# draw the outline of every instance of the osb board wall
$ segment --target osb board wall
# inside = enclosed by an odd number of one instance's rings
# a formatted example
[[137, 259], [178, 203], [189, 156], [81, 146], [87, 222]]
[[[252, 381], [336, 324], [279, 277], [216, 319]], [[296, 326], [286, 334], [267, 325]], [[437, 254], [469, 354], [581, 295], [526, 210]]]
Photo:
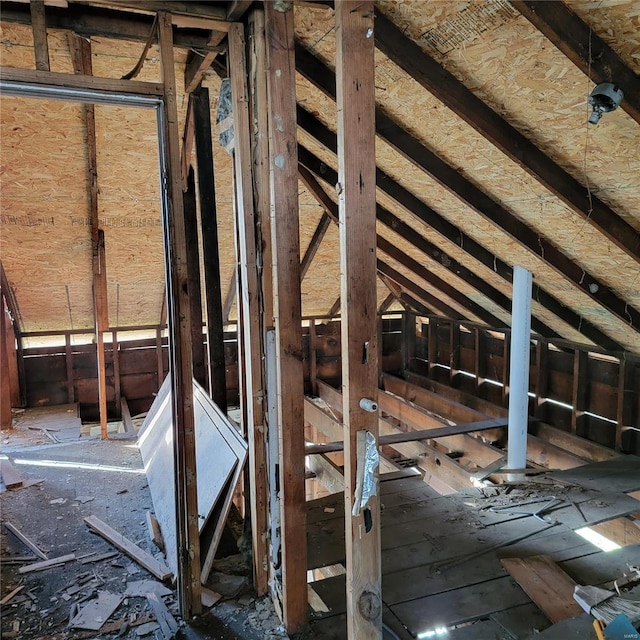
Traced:
[[[558, 51], [521, 16], [513, 16], [485, 34], [463, 42], [445, 54], [429, 48], [429, 52], [579, 180], [585, 183], [585, 171], [591, 190], [639, 229], [640, 171], [640, 128], [620, 109], [596, 127], [586, 128], [588, 80]], [[544, 237], [561, 246], [570, 257], [635, 307], [640, 304], [638, 265], [562, 203], [383, 56], [376, 51], [376, 97], [379, 104], [429, 148], [445, 159]], [[381, 142], [377, 141], [377, 164], [408, 189], [509, 264], [519, 264], [532, 270], [541, 286], [630, 349], [640, 349], [640, 337], [545, 264], [516, 243]], [[382, 2], [377, 5], [424, 47], [424, 33], [464, 11], [468, 2], [430, 3], [408, 1], [400, 3]], [[332, 68], [335, 49], [332, 10], [297, 5], [296, 28], [299, 39]], [[335, 106], [299, 77], [299, 101], [318, 114], [335, 130]], [[616, 42], [633, 33], [637, 42], [637, 3], [603, 4], [602, 14], [627, 15], [629, 24], [613, 37]], [[580, 338], [551, 316], [544, 321], [567, 337]], [[436, 242], [467, 265], [468, 260], [441, 239]], [[501, 290], [505, 283], [492, 276], [490, 283]], [[597, 28], [598, 15], [593, 15], [593, 29]]]
[[[0, 230], [3, 262], [20, 307], [25, 331], [70, 329], [93, 326], [85, 137], [81, 106], [68, 103], [2, 97], [2, 110], [3, 215]], [[110, 325], [123, 326], [158, 323], [160, 319], [164, 286], [164, 271], [155, 114], [149, 110], [96, 105], [96, 121], [100, 224], [105, 232]], [[340, 292], [337, 228], [331, 228], [324, 239], [302, 285], [302, 315], [326, 315]], [[222, 292], [226, 295], [236, 263], [233, 216], [232, 159], [219, 145], [214, 131], [214, 162]], [[92, 44], [93, 75], [118, 78], [133, 68], [143, 47], [139, 44], [94, 37]], [[30, 28], [14, 25], [2, 25], [1, 53], [3, 65], [25, 68], [34, 67], [32, 36]], [[300, 188], [300, 244], [303, 257], [323, 211], [301, 183]], [[52, 71], [73, 73], [66, 33], [48, 30]], [[151, 47], [138, 80], [157, 81], [161, 78], [158, 48]], [[220, 81], [213, 73], [203, 82], [210, 92], [213, 123]], [[186, 53], [176, 50], [176, 77], [181, 88]], [[181, 135], [183, 130], [188, 98], [179, 91], [178, 100]], [[380, 290], [380, 302], [387, 296], [385, 289]], [[236, 318], [235, 303], [230, 318]]]

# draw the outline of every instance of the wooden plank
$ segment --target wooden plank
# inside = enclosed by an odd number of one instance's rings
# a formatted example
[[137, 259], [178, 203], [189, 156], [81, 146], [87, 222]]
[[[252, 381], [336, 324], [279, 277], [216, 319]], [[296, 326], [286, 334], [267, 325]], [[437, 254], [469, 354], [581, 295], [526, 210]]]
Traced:
[[582, 613], [581, 606], [573, 599], [573, 594], [576, 583], [547, 555], [539, 555], [526, 558], [502, 558], [501, 563], [532, 600], [553, 623], [578, 616]]
[[635, 396], [634, 389], [634, 378], [635, 368], [634, 363], [622, 357], [619, 361], [616, 418], [616, 424], [615, 447], [617, 451], [621, 451], [623, 445], [622, 438], [623, 430], [627, 427], [631, 426], [633, 422], [633, 414], [632, 401]]
[[126, 433], [135, 433], [131, 415], [126, 397], [123, 396], [121, 399], [121, 416], [123, 425]]
[[317, 393], [317, 361], [316, 338], [316, 327], [315, 320], [313, 317], [309, 322], [309, 346], [310, 372], [309, 374], [311, 387], [311, 391], [315, 396]]
[[583, 435], [584, 416], [584, 412], [588, 407], [589, 396], [588, 375], [588, 353], [583, 350], [577, 349], [574, 351], [573, 370], [572, 394], [571, 433], [579, 435]]
[[173, 575], [170, 569], [163, 563], [159, 561], [118, 532], [105, 523], [96, 516], [92, 515], [84, 518], [84, 522], [94, 531], [104, 538], [114, 546], [126, 554], [157, 578], [162, 581], [170, 579]]
[[314, 473], [317, 480], [331, 493], [344, 492], [344, 476], [342, 471], [339, 467], [323, 454], [315, 455], [307, 455], [307, 468]]
[[158, 28], [165, 108], [166, 164], [168, 175], [164, 183], [168, 205], [166, 225], [169, 231], [165, 238], [165, 256], [169, 256], [167, 280], [169, 284], [167, 298], [170, 332], [171, 376], [173, 388], [173, 425], [175, 466], [177, 545], [183, 563], [177, 576], [180, 610], [183, 617], [190, 618], [201, 613], [201, 570], [197, 499], [196, 453], [192, 377], [191, 327], [183, 204], [181, 194], [180, 155], [178, 128], [177, 97], [171, 16], [161, 11], [158, 15]]
[[[378, 338], [376, 287], [376, 207], [374, 46], [373, 37], [373, 1], [366, 1], [355, 6], [348, 2], [336, 3], [336, 83], [337, 89], [340, 234], [341, 313], [344, 444], [345, 514], [347, 620], [348, 636], [355, 640], [382, 636], [380, 517], [378, 491], [378, 468], [366, 471], [364, 439], [371, 437], [376, 446], [378, 438], [378, 415], [359, 406], [363, 398], [377, 403], [378, 381]], [[372, 495], [362, 508], [358, 505], [358, 484], [365, 481], [373, 484]]]
[[9, 376], [4, 373], [8, 371], [9, 367], [8, 356], [7, 333], [6, 329], [8, 322], [7, 312], [5, 308], [5, 302], [4, 295], [0, 295], [0, 368], [3, 373], [0, 377], [0, 429], [10, 429], [12, 426], [12, 410], [11, 390]]
[[164, 542], [159, 523], [155, 515], [150, 511], [146, 511], [146, 516], [147, 528], [149, 533], [149, 537], [160, 550], [164, 550]]
[[128, 96], [145, 96], [159, 99], [163, 94], [163, 84], [128, 80], [124, 80], [96, 77], [90, 75], [72, 74], [13, 68], [0, 66], [0, 80], [23, 84], [31, 84], [42, 87], [50, 87], [64, 89], [92, 90], [99, 94], [120, 94]]
[[162, 386], [165, 376], [164, 368], [163, 347], [162, 329], [160, 326], [156, 328], [156, 342], [155, 346], [156, 356], [156, 368], [157, 388], [158, 392]]
[[198, 190], [203, 243], [203, 251], [207, 340], [208, 356], [209, 392], [214, 401], [224, 413], [227, 407], [222, 299], [215, 188], [209, 93], [207, 88], [200, 87], [191, 94], [193, 109], [198, 178]]
[[191, 326], [191, 339], [193, 370], [193, 375], [197, 382], [203, 387], [207, 386], [205, 363], [205, 351], [203, 339], [202, 320], [203, 316], [198, 229], [195, 176], [193, 168], [190, 166], [187, 172], [186, 189], [183, 193], [184, 220], [186, 240], [187, 264]]
[[43, 0], [30, 0], [30, 9], [34, 46], [35, 61], [36, 69], [42, 71], [50, 71], [49, 52], [48, 47], [45, 8]]
[[[99, 408], [101, 432], [101, 437], [104, 441], [108, 437], [107, 428], [108, 419], [107, 410], [107, 395], [106, 364], [104, 340], [104, 333], [108, 328], [108, 309], [106, 263], [104, 236], [104, 230], [98, 229], [97, 257], [94, 252], [94, 275], [93, 282], [96, 349]], [[98, 207], [96, 190], [95, 197], [91, 197], [92, 219], [95, 218], [97, 224]], [[93, 139], [95, 140], [95, 128]]]
[[21, 475], [6, 457], [2, 456], [0, 459], [0, 471], [4, 485], [8, 489], [20, 487], [23, 483], [23, 479]]
[[56, 566], [62, 565], [68, 562], [76, 561], [76, 557], [73, 553], [50, 559], [20, 567], [18, 571], [20, 574], [24, 574], [44, 570]]
[[71, 345], [71, 337], [69, 333], [65, 333], [65, 359], [67, 378], [67, 383], [68, 403], [75, 403], [74, 381], [73, 374], [73, 357]]
[[324, 212], [310, 241], [301, 263], [301, 277], [303, 280], [309, 268], [332, 221], [330, 217]]
[[0, 605], [4, 605], [6, 604], [16, 595], [23, 589], [24, 589], [26, 585], [19, 585], [3, 597], [0, 601]]
[[[73, 4], [67, 6], [63, 7], [47, 6], [47, 24], [50, 29], [71, 31], [85, 38], [96, 37], [147, 43], [155, 16], [136, 12], [124, 13], [120, 10], [91, 6]], [[208, 35], [202, 32], [186, 31], [174, 28], [174, 40], [176, 48], [204, 50], [208, 50]], [[3, 5], [3, 21], [27, 25], [31, 24], [29, 6], [14, 3]]]
[[[640, 255], [640, 234], [627, 222], [621, 218], [597, 197], [593, 197], [588, 211], [584, 206], [587, 189], [492, 109], [462, 83], [406, 36], [378, 10], [376, 16], [376, 46], [415, 80], [450, 108], [461, 118], [547, 188], [578, 215], [587, 219], [609, 240], [637, 261]], [[527, 228], [528, 244], [537, 239]]]
[[251, 138], [248, 105], [247, 69], [244, 28], [240, 23], [235, 23], [229, 31], [229, 56], [231, 75], [235, 146], [233, 155], [235, 188], [237, 244], [241, 287], [238, 298], [241, 302], [238, 312], [239, 321], [242, 331], [242, 369], [247, 399], [244, 418], [249, 444], [250, 501], [252, 524], [252, 539], [256, 588], [261, 595], [268, 591], [268, 557], [267, 538], [268, 522], [267, 513], [268, 497], [263, 398], [264, 383], [262, 366], [261, 317], [258, 265], [259, 259], [252, 182]]
[[640, 81], [636, 73], [627, 66], [613, 49], [586, 23], [564, 3], [554, 3], [535, 1], [515, 0], [512, 5], [538, 29], [587, 76], [595, 83], [609, 82], [613, 81], [624, 90], [624, 99], [620, 107], [640, 124]]
[[550, 478], [578, 485], [587, 488], [598, 490], [605, 486], [609, 491], [631, 492], [640, 489], [640, 457], [633, 455], [624, 455], [608, 460], [592, 463], [579, 467], [556, 472], [549, 474]]
[[[4, 524], [5, 528], [18, 538], [21, 542], [36, 554], [36, 555], [44, 560], [48, 560], [47, 555], [32, 541], [26, 536], [9, 521], [5, 521]], [[5, 486], [9, 487], [5, 481]], [[4, 474], [3, 476], [3, 483], [4, 481]]]
[[303, 415], [303, 385], [298, 188], [298, 163], [296, 137], [296, 118], [295, 71], [293, 31], [293, 7], [287, 4], [284, 12], [278, 11], [274, 3], [265, 3], [265, 14], [269, 127], [269, 158], [270, 162], [272, 255], [274, 291], [274, 311], [277, 359], [277, 396], [280, 433], [280, 487], [282, 546], [282, 590], [284, 623], [288, 633], [299, 631], [307, 624], [305, 473]]

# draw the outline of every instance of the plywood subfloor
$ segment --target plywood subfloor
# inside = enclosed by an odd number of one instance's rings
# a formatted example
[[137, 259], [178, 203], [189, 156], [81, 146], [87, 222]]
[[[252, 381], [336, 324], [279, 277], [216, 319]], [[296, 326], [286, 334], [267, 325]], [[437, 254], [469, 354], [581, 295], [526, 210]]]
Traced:
[[[564, 495], [566, 504], [552, 513], [548, 524], [531, 517], [510, 517], [490, 512], [487, 507], [496, 498], [474, 490], [449, 496], [438, 496], [418, 477], [399, 477], [381, 481], [382, 524], [383, 620], [402, 638], [413, 637], [436, 626], [467, 625], [450, 631], [453, 638], [523, 638], [551, 624], [500, 565], [500, 557], [524, 557], [543, 553], [549, 556], [579, 584], [598, 584], [620, 577], [629, 563], [640, 556], [640, 545], [633, 545], [605, 554], [574, 532], [581, 525], [571, 504], [575, 500], [585, 504], [594, 500], [593, 490], [585, 492], [581, 500], [577, 487]], [[344, 527], [342, 494], [334, 494], [308, 503], [309, 569], [344, 563]], [[311, 626], [315, 637], [346, 637], [345, 598], [345, 577], [341, 575], [314, 582], [312, 586], [330, 611], [316, 614]], [[624, 494], [602, 493], [602, 512], [587, 517], [597, 519], [629, 508]], [[512, 499], [514, 503], [524, 501], [524, 497], [516, 494]]]

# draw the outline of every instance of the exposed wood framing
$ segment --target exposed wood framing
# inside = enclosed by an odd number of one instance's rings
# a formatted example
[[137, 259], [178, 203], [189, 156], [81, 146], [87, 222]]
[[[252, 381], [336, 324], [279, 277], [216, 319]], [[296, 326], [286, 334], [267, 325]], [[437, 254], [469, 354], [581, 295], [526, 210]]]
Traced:
[[344, 476], [341, 469], [324, 454], [307, 455], [307, 466], [309, 470], [315, 474], [315, 478], [331, 493], [344, 492]]
[[45, 10], [44, 0], [30, 0], [30, 6], [31, 20], [34, 44], [35, 62], [36, 69], [42, 71], [50, 71], [50, 67]]
[[172, 25], [170, 16], [162, 11], [158, 16], [158, 26], [166, 121], [166, 149], [164, 185], [168, 196], [169, 210], [165, 212], [165, 255], [171, 256], [168, 266], [168, 293], [167, 298], [170, 332], [170, 366], [172, 378], [174, 454], [175, 458], [176, 515], [179, 573], [177, 580], [179, 605], [182, 616], [188, 620], [202, 611], [201, 592], [200, 549], [198, 519], [192, 372], [191, 327], [187, 264], [187, 248], [181, 187], [180, 158]]
[[[100, 229], [98, 233], [98, 239], [97, 243], [98, 253], [97, 261], [94, 256], [94, 265], [97, 265], [97, 273], [94, 269], [93, 286], [97, 364], [98, 388], [100, 415], [101, 437], [104, 441], [108, 436], [108, 430], [106, 372], [106, 362], [104, 340], [104, 333], [109, 327], [106, 269], [106, 254], [104, 238], [104, 231]], [[97, 220], [97, 204], [95, 211]]]
[[329, 317], [333, 317], [337, 316], [341, 308], [341, 297], [339, 296], [328, 311], [327, 314]]
[[[153, 22], [153, 15], [135, 12], [129, 12], [124, 15], [122, 11], [102, 7], [82, 5], [73, 3], [64, 8], [47, 6], [47, 26], [51, 29], [71, 31], [77, 35], [84, 37], [100, 37], [146, 43], [149, 38]], [[205, 51], [213, 50], [218, 51], [224, 47], [211, 47], [208, 45], [210, 25], [207, 31], [182, 30], [174, 27], [174, 45], [178, 48], [195, 49]], [[27, 25], [31, 24], [29, 6], [18, 2], [3, 2], [2, 21]]]
[[67, 385], [67, 395], [68, 403], [71, 404], [75, 402], [75, 396], [73, 374], [73, 358], [71, 340], [71, 335], [68, 333], [65, 334], [65, 361]]
[[587, 406], [588, 400], [589, 385], [588, 374], [588, 355], [585, 351], [579, 350], [574, 351], [573, 374], [572, 404], [571, 425], [571, 432], [575, 434], [582, 435], [583, 430], [582, 425], [584, 421], [584, 412]]
[[[586, 219], [613, 243], [636, 260], [640, 260], [640, 233], [613, 211], [593, 194], [588, 198], [587, 189], [555, 162], [547, 156], [527, 138], [494, 111], [462, 83], [406, 36], [388, 19], [381, 12], [376, 11], [376, 45], [383, 53], [472, 127], [547, 188], [578, 215]], [[587, 208], [585, 202], [591, 202]]]
[[305, 474], [304, 455], [303, 367], [302, 356], [300, 267], [296, 127], [295, 68], [293, 38], [293, 9], [292, 5], [265, 3], [267, 66], [271, 191], [271, 226], [273, 259], [274, 304], [277, 360], [277, 395], [280, 437], [280, 478], [282, 553], [282, 589], [284, 622], [289, 634], [298, 631], [307, 623]]
[[209, 387], [211, 397], [224, 413], [227, 407], [225, 358], [224, 353], [224, 334], [217, 217], [215, 192], [213, 146], [211, 136], [211, 123], [209, 93], [206, 88], [200, 87], [190, 95], [193, 107], [195, 139], [198, 173], [198, 189], [202, 235], [205, 289]]
[[164, 380], [165, 374], [164, 369], [163, 346], [162, 328], [157, 326], [156, 331], [156, 342], [155, 346], [156, 354], [157, 389], [159, 391], [161, 387]]
[[245, 421], [249, 446], [250, 500], [254, 562], [254, 575], [257, 591], [262, 594], [266, 593], [268, 585], [267, 546], [268, 519], [267, 514], [268, 496], [263, 402], [264, 386], [262, 363], [263, 350], [260, 317], [261, 313], [260, 306], [255, 213], [253, 199], [251, 146], [244, 27], [236, 22], [229, 31], [229, 64], [231, 72], [232, 96], [232, 108], [234, 119], [234, 174], [236, 213], [237, 242], [241, 287], [239, 291], [238, 319], [242, 343], [242, 371], [247, 396]]
[[0, 370], [2, 373], [0, 376], [0, 429], [8, 429], [12, 427], [12, 411], [11, 390], [10, 381], [8, 373], [9, 369], [9, 364], [7, 338], [7, 325], [9, 321], [7, 317], [8, 311], [6, 309], [3, 292], [1, 289], [0, 300]]
[[624, 91], [624, 99], [620, 107], [640, 124], [640, 79], [621, 59], [614, 50], [563, 2], [553, 2], [522, 0], [513, 0], [512, 5], [538, 29], [584, 73], [596, 83], [613, 82]]
[[[445, 187], [483, 215], [492, 211], [499, 211], [501, 219], [513, 222], [510, 214], [454, 169], [450, 167], [387, 117], [381, 110], [376, 109], [377, 133], [407, 158], [426, 171]], [[512, 268], [504, 262], [397, 183], [386, 173], [377, 169], [377, 187], [418, 218], [477, 260], [509, 282], [512, 280]], [[612, 350], [622, 350], [622, 346], [534, 283], [533, 298], [565, 322], [602, 347]], [[589, 283], [602, 285], [563, 255], [556, 258], [558, 250], [541, 238], [544, 248], [540, 248], [537, 235], [533, 234], [535, 242], [531, 242], [529, 248], [544, 259], [551, 256], [563, 274], [590, 295]], [[321, 62], [299, 45], [296, 49], [299, 71], [332, 99], [335, 95], [335, 83], [330, 72]], [[298, 124], [324, 146], [335, 153], [336, 147], [336, 136], [311, 114], [298, 107]], [[404, 227], [394, 221], [389, 213], [378, 207], [378, 214], [382, 222], [400, 232], [406, 240], [413, 242], [418, 234], [403, 234]], [[326, 171], [332, 174], [332, 170], [319, 160], [315, 162], [312, 154], [300, 160], [317, 175], [323, 178]], [[535, 330], [551, 338], [550, 330], [545, 330], [543, 325], [534, 319]], [[430, 252], [427, 244], [419, 240], [417, 247], [437, 258], [439, 254]], [[613, 300], [617, 316], [624, 308], [624, 302]], [[596, 300], [604, 306], [612, 299], [607, 294], [606, 299]], [[456, 274], [465, 279], [465, 270], [456, 270]], [[505, 299], [495, 301], [504, 308]], [[312, 165], [323, 167], [323, 171], [315, 170]], [[469, 280], [469, 284], [476, 287], [477, 281]], [[523, 225], [513, 218], [515, 226]], [[489, 298], [488, 292], [479, 288]], [[630, 320], [626, 315], [625, 322]]]
[[144, 96], [161, 97], [163, 93], [162, 84], [148, 82], [96, 77], [89, 75], [74, 75], [63, 73], [14, 68], [2, 66], [0, 70], [0, 78], [4, 81], [10, 81], [39, 86], [66, 89], [75, 88], [92, 90], [96, 92], [113, 93], [135, 96]]
[[203, 340], [202, 321], [203, 314], [202, 309], [199, 245], [198, 234], [198, 225], [195, 177], [193, 169], [190, 165], [187, 175], [187, 188], [183, 195], [184, 220], [187, 248], [187, 264], [190, 307], [192, 353], [193, 367], [193, 377], [203, 388], [207, 387], [205, 360], [205, 349]]
[[112, 358], [113, 364], [114, 386], [114, 399], [116, 408], [116, 412], [121, 404], [121, 390], [120, 367], [120, 359], [117, 332], [116, 330], [112, 330]]
[[301, 263], [301, 277], [303, 280], [310, 266], [331, 223], [331, 219], [325, 212], [322, 216], [310, 241]]
[[[365, 471], [366, 438], [372, 437], [377, 447], [378, 431], [377, 412], [368, 412], [360, 405], [362, 398], [377, 402], [378, 378], [376, 267], [375, 90], [374, 82], [373, 1], [364, 1], [356, 6], [348, 2], [336, 3], [336, 52], [339, 180], [340, 238], [342, 371], [343, 389], [344, 453], [347, 622], [348, 636], [356, 640], [382, 636], [380, 515], [378, 493], [378, 468]], [[374, 484], [373, 494], [365, 504], [358, 504], [358, 485], [365, 481]]]

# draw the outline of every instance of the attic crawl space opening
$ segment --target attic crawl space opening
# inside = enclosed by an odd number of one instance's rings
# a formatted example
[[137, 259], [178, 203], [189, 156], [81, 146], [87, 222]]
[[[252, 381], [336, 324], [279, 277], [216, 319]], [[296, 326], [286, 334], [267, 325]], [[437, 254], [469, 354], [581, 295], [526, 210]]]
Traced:
[[[141, 533], [129, 498], [70, 503], [64, 517], [86, 543], [87, 526], [166, 585], [163, 595], [142, 603], [167, 640], [175, 631], [161, 604], [178, 603], [169, 614], [209, 624], [224, 611], [209, 590], [252, 583], [247, 623], [272, 609], [268, 632], [339, 638], [523, 637], [591, 630], [590, 612], [580, 617], [572, 586], [617, 582], [629, 591], [637, 584], [640, 423], [640, 10], [637, 0], [543, 2], [514, 0], [431, 2], [412, 0], [304, 1], [34, 0], [3, 3], [0, 17], [2, 161], [1, 262], [1, 417], [9, 451], [0, 461], [12, 521], [22, 513], [17, 490], [37, 478], [10, 479], [10, 467], [45, 475], [43, 507], [64, 508], [49, 491], [73, 462], [60, 459], [76, 445], [104, 455], [78, 461], [74, 472], [128, 474], [127, 488], [154, 505]], [[79, 552], [62, 567], [4, 566], [12, 581], [80, 572]], [[531, 273], [531, 313], [517, 314], [514, 274]], [[217, 551], [228, 542], [248, 575], [229, 580]], [[521, 457], [512, 465], [515, 376], [519, 373]], [[30, 430], [42, 439], [38, 451], [22, 452]], [[14, 543], [48, 534], [7, 530]], [[33, 598], [6, 590], [18, 610]], [[66, 591], [84, 607], [99, 601]], [[69, 417], [79, 441], [59, 425]], [[541, 594], [532, 575], [554, 589]], [[105, 517], [118, 504], [122, 522]], [[512, 365], [519, 343], [523, 365]], [[524, 338], [514, 325], [523, 314]], [[116, 624], [118, 609], [102, 622]]]

